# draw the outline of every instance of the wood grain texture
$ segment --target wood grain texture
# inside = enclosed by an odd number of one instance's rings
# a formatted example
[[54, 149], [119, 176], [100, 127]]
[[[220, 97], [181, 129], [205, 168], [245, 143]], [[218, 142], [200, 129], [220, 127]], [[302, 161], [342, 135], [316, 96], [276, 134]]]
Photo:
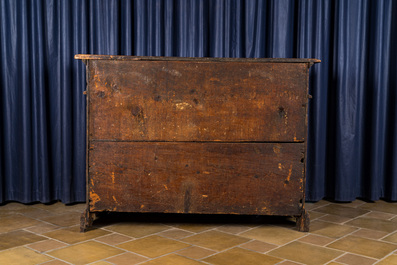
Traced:
[[249, 59], [233, 58], [190, 58], [93, 55], [76, 55], [75, 58], [82, 59], [87, 66], [87, 209], [82, 216], [81, 228], [84, 232], [92, 223], [95, 214], [101, 211], [224, 214], [288, 215], [297, 217], [297, 230], [309, 231], [309, 217], [304, 208], [305, 188], [305, 166], [308, 90], [308, 76], [310, 65], [321, 61], [315, 59], [253, 58]]
[[225, 62], [223, 63], [232, 62], [241, 62], [274, 63], [310, 63], [312, 64], [321, 62], [321, 60], [313, 58], [232, 58], [210, 57], [177, 57], [155, 56], [135, 56], [113, 55], [106, 55], [84, 54], [76, 54], [74, 58], [84, 60], [108, 60], [131, 61], [185, 61], [192, 62], [190, 61], [201, 62]]
[[139, 142], [102, 142], [92, 141], [90, 145], [90, 181], [89, 185], [90, 211], [157, 212], [184, 213], [220, 213], [255, 214], [299, 215], [302, 210], [300, 202], [304, 195], [303, 184], [303, 174], [304, 166], [302, 159], [304, 148], [304, 143], [285, 143], [281, 144], [263, 143], [147, 143]]
[[90, 110], [89, 137], [95, 139], [131, 141], [222, 141], [231, 142], [248, 141], [271, 142], [300, 142], [305, 140], [305, 123], [307, 96], [307, 83], [308, 63], [257, 63], [236, 61], [228, 63], [201, 61], [134, 61], [112, 60], [90, 60], [89, 65], [89, 106]]

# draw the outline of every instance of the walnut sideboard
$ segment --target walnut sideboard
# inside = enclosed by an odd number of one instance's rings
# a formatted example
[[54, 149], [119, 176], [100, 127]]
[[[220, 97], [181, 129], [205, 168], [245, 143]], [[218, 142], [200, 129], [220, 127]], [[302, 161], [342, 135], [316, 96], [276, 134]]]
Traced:
[[298, 231], [309, 231], [309, 217], [305, 209], [305, 165], [309, 67], [320, 60], [313, 59], [254, 59], [147, 57], [90, 55], [76, 55], [75, 58], [83, 60], [87, 68], [87, 208], [82, 216], [81, 231], [85, 231], [92, 223], [96, 213], [105, 211], [134, 212], [269, 215], [296, 216]]

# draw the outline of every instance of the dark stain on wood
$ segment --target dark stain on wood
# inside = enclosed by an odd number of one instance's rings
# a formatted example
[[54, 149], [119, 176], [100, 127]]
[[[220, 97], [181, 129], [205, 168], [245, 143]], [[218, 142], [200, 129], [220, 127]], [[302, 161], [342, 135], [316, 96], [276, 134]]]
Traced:
[[100, 98], [104, 98], [105, 96], [105, 92], [103, 91], [98, 91], [97, 96]]
[[185, 213], [189, 213], [191, 202], [191, 189], [192, 188], [188, 187], [185, 189], [184, 202], [184, 211]]
[[136, 105], [131, 105], [133, 106], [129, 106], [129, 108], [131, 112], [131, 113], [134, 117], [141, 118], [143, 117], [143, 111], [140, 107]]

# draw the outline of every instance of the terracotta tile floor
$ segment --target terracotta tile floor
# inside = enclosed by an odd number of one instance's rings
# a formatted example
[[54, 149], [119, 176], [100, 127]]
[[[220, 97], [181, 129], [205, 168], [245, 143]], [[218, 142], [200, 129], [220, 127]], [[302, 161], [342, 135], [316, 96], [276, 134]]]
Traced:
[[358, 200], [350, 203], [334, 203], [324, 200], [319, 202], [305, 204], [311, 216], [311, 232], [305, 233], [296, 231], [293, 218], [287, 217], [240, 216], [220, 215], [129, 214], [112, 213], [100, 215], [94, 223], [93, 229], [85, 233], [79, 233], [79, 217], [86, 205], [80, 204], [67, 206], [61, 203], [26, 205], [12, 202], [0, 206], [0, 264], [44, 264], [48, 265], [75, 264], [117, 265], [128, 264], [188, 265], [201, 264], [229, 265], [238, 264], [281, 264], [285, 265], [302, 264], [346, 264], [350, 265], [397, 264], [397, 204], [381, 201], [370, 203]]

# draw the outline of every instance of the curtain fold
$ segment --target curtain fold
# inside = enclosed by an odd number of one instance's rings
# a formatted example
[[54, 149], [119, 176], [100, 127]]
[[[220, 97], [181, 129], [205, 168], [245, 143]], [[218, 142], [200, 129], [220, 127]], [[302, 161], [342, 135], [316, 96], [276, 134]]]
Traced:
[[[302, 58], [317, 58], [322, 60], [321, 64], [316, 64], [310, 68], [309, 92], [313, 97], [309, 105], [308, 147], [307, 152], [307, 162], [306, 173], [307, 179], [306, 186], [307, 190], [306, 195], [309, 200], [318, 200], [330, 194], [326, 193], [327, 166], [327, 139], [329, 139], [328, 116], [329, 101], [331, 101], [328, 94], [331, 80], [330, 73], [331, 40], [332, 36], [331, 32], [333, 23], [332, 10], [331, 1], [321, 1], [311, 0], [299, 2], [298, 6], [297, 37], [297, 57]], [[330, 182], [327, 187], [331, 187]]]
[[70, 203], [85, 200], [85, 139], [86, 135], [85, 112], [85, 68], [82, 62], [73, 59], [74, 54], [82, 53], [151, 56], [225, 57], [259, 58], [263, 57], [320, 58], [323, 63], [314, 65], [310, 71], [310, 94], [314, 95], [309, 105], [309, 119], [307, 165], [307, 200], [316, 201], [325, 197], [340, 201], [350, 201], [357, 198], [397, 200], [397, 2], [392, 0], [325, 0], [321, 1], [309, 0], [148, 0], [61, 0], [27, 1], [1, 0], [0, 8], [0, 201], [47, 202], [54, 200]]

